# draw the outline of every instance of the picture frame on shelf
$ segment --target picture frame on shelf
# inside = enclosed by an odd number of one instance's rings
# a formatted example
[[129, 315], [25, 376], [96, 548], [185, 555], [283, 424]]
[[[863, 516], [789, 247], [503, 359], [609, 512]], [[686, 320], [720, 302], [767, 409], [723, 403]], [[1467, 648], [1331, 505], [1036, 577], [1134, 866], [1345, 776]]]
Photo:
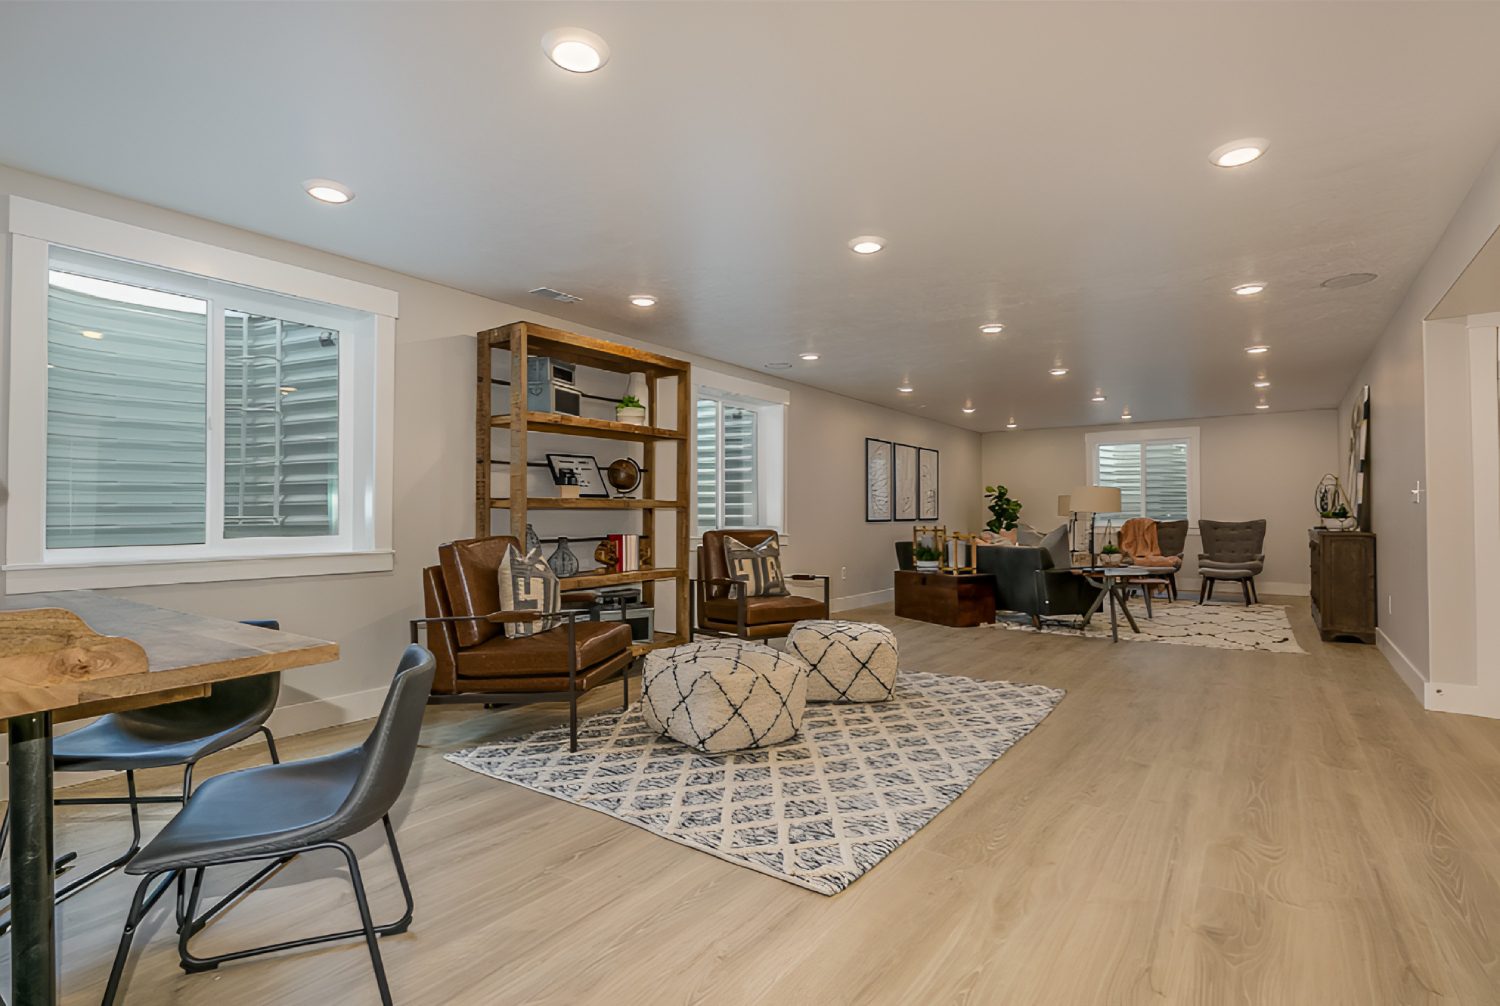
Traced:
[[896, 442], [893, 446], [893, 488], [892, 495], [893, 521], [914, 521], [918, 519], [918, 447]]
[[874, 438], [865, 438], [866, 503], [866, 522], [888, 522], [893, 519], [892, 498], [892, 452], [893, 446], [891, 442]]
[[591, 455], [575, 454], [550, 453], [545, 456], [555, 484], [562, 485], [563, 472], [572, 472], [576, 477], [579, 490], [578, 497], [585, 499], [608, 499], [610, 496], [606, 481], [595, 457]]
[[935, 449], [919, 448], [917, 463], [917, 486], [918, 508], [917, 519], [930, 521], [939, 519], [939, 452]]

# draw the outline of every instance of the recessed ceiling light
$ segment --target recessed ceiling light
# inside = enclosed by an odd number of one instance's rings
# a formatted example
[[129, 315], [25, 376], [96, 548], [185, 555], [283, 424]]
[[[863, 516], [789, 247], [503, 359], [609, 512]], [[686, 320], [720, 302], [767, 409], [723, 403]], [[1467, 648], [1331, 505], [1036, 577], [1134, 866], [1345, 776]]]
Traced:
[[1245, 347], [1245, 352], [1248, 354], [1262, 354], [1267, 353], [1270, 347], [1265, 344], [1255, 344]]
[[982, 333], [991, 335], [998, 334], [1004, 331], [1005, 326], [1000, 323], [989, 323], [981, 325], [979, 329]]
[[885, 245], [884, 239], [874, 236], [867, 235], [857, 237], [848, 242], [849, 248], [856, 253], [862, 255], [872, 255], [882, 250]]
[[1049, 375], [1056, 377], [1064, 376], [1068, 373], [1068, 369], [1065, 367], [1059, 366], [1055, 366], [1049, 370]]
[[1133, 418], [1129, 407], [1126, 407], [1122, 413], [1120, 418], [1124, 421], [1128, 421]]
[[1210, 159], [1214, 165], [1224, 168], [1231, 168], [1245, 165], [1261, 157], [1268, 148], [1269, 143], [1265, 138], [1251, 137], [1231, 141], [1216, 148], [1211, 152]]
[[1256, 404], [1256, 409], [1261, 410], [1266, 410], [1270, 408], [1269, 404], [1263, 401]]
[[961, 410], [966, 414], [971, 414], [975, 412], [976, 408], [970, 404], [966, 404]]
[[908, 384], [903, 384], [898, 386], [897, 390], [901, 393], [906, 394], [912, 393], [914, 391], [914, 387]]
[[1091, 399], [1092, 402], [1099, 403], [1105, 402], [1108, 398], [1103, 394], [1102, 389], [1096, 389]]
[[1232, 292], [1239, 296], [1252, 296], [1261, 293], [1266, 288], [1266, 284], [1262, 283], [1246, 283], [1234, 287]]
[[1377, 274], [1365, 272], [1352, 273], [1331, 278], [1322, 282], [1320, 285], [1325, 288], [1334, 289], [1340, 289], [1358, 286], [1371, 282], [1377, 278]]
[[656, 305], [657, 301], [655, 296], [644, 294], [630, 295], [629, 301], [632, 305], [642, 308], [648, 308]]
[[563, 27], [549, 31], [542, 36], [542, 49], [551, 61], [561, 68], [574, 73], [587, 73], [597, 70], [607, 63], [610, 53], [607, 43], [596, 33], [578, 27]]
[[798, 355], [800, 359], [807, 362], [813, 362], [820, 359], [820, 354], [813, 352], [807, 352]]
[[308, 195], [321, 202], [332, 204], [345, 204], [354, 198], [354, 192], [347, 186], [339, 182], [327, 179], [311, 179], [304, 182], [304, 188]]
[[1263, 389], [1271, 387], [1271, 381], [1264, 379], [1259, 379], [1253, 382], [1253, 387], [1257, 389]]
[[788, 362], [778, 361], [765, 364], [763, 368], [770, 370], [786, 370], [791, 369], [792, 365]]
[[103, 333], [95, 330], [81, 330], [80, 333], [83, 337], [95, 340], [100, 340], [104, 338]]
[[1006, 424], [1006, 429], [1013, 429], [1017, 428], [1017, 423], [1012, 416]]

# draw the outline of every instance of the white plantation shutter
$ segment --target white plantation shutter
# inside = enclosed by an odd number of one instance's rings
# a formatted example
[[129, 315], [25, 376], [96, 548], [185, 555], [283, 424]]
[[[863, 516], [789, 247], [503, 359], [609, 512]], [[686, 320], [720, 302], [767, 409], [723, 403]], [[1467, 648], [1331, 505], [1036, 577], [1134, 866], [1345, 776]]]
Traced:
[[697, 449], [696, 477], [697, 485], [697, 522], [700, 529], [757, 527], [761, 525], [758, 426], [756, 409], [729, 401], [700, 397], [697, 403], [695, 438]]
[[712, 399], [699, 399], [697, 403], [696, 426], [696, 500], [697, 524], [700, 529], [713, 529], [719, 526], [719, 472], [720, 468], [719, 425], [720, 402]]
[[1105, 442], [1094, 444], [1093, 468], [1096, 484], [1121, 489], [1121, 511], [1113, 514], [1099, 514], [1096, 519], [1117, 522], [1133, 517], [1144, 516], [1159, 520], [1189, 519], [1194, 473], [1190, 470], [1192, 453], [1190, 441], [1185, 436], [1159, 439]]

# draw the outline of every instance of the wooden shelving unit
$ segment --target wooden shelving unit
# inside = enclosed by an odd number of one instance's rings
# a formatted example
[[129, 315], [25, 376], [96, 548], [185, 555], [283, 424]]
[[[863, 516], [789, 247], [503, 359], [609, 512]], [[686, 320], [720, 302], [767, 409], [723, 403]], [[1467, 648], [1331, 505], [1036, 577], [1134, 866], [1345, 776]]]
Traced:
[[[635, 644], [637, 654], [659, 646], [678, 645], [689, 622], [688, 576], [690, 468], [687, 431], [692, 418], [691, 366], [685, 361], [528, 322], [518, 322], [478, 334], [475, 519], [477, 534], [490, 534], [492, 511], [509, 511], [509, 534], [522, 539], [531, 510], [640, 512], [642, 541], [651, 543], [653, 555], [660, 558], [655, 525], [658, 511], [673, 515], [674, 566], [621, 573], [586, 573], [561, 580], [565, 591], [639, 582], [644, 602], [658, 607], [658, 584], [670, 582], [677, 633], [657, 632], [654, 642]], [[548, 433], [642, 444], [645, 457], [641, 499], [568, 499], [528, 496], [526, 459], [528, 433]], [[534, 413], [527, 411], [527, 356], [544, 356], [579, 366], [623, 374], [645, 373], [652, 389], [646, 426], [553, 413]], [[509, 412], [500, 414], [492, 408], [494, 351], [509, 351]], [[509, 496], [496, 497], [493, 492], [494, 440], [497, 430], [509, 439]], [[660, 427], [657, 408], [661, 395], [658, 380], [674, 379], [677, 423], [676, 429]], [[663, 444], [675, 445], [675, 463], [670, 471], [661, 468]], [[671, 492], [672, 499], [658, 499], [658, 490]]]

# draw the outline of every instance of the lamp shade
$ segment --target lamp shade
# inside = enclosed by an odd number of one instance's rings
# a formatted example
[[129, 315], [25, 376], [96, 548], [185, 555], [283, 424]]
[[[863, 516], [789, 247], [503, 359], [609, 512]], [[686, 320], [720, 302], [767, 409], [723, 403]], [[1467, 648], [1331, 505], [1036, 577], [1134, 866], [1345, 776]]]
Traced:
[[1119, 512], [1122, 502], [1120, 489], [1116, 487], [1096, 486], [1084, 486], [1073, 489], [1070, 495], [1069, 504], [1073, 511], [1094, 514]]
[[1071, 495], [1064, 494], [1057, 497], [1057, 515], [1062, 516], [1072, 516], [1073, 512], [1070, 505]]

